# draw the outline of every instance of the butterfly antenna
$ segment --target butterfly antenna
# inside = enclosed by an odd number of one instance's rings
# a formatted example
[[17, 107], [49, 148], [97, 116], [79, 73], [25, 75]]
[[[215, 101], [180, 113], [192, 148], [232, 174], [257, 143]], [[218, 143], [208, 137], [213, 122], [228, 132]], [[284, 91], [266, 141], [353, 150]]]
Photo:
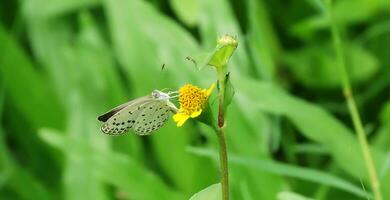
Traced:
[[158, 73], [157, 79], [155, 83], [156, 85], [155, 84], [154, 89], [157, 89], [159, 84], [160, 85], [161, 85], [160, 81], [161, 82], [162, 73], [165, 68], [166, 64], [165, 66], [165, 63], [163, 63], [160, 68], [159, 75]]

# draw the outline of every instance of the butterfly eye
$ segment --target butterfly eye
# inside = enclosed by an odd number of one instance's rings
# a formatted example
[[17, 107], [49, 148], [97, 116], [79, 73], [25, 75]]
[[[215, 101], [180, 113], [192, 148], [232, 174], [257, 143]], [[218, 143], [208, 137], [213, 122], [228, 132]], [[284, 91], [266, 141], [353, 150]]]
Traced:
[[156, 90], [155, 89], [152, 93], [152, 96], [155, 98], [159, 98], [160, 97], [160, 93]]

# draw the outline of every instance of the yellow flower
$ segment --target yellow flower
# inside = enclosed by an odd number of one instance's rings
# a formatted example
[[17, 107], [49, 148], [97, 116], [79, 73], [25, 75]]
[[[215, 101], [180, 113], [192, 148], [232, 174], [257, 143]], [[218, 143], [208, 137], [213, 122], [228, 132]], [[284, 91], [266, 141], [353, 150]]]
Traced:
[[214, 88], [215, 84], [212, 84], [209, 89], [202, 89], [196, 86], [190, 84], [186, 84], [180, 88], [179, 93], [179, 98], [180, 108], [178, 112], [173, 116], [173, 121], [177, 122], [177, 126], [180, 127], [191, 117], [191, 118], [195, 118], [199, 116], [204, 108], [211, 93]]

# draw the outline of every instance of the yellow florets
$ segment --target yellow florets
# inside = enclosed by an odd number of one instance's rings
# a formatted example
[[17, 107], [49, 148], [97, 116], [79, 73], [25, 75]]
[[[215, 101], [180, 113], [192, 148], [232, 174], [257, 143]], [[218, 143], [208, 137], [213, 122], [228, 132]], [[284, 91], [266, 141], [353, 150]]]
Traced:
[[204, 88], [203, 91], [201, 88], [194, 86], [190, 84], [185, 84], [184, 86], [180, 88], [179, 93], [179, 97], [180, 107], [186, 114], [190, 115], [195, 112], [198, 111], [203, 108], [203, 106], [207, 100], [208, 96], [207, 97], [207, 92]]
[[179, 98], [180, 108], [178, 113], [173, 116], [174, 121], [177, 122], [177, 126], [182, 126], [187, 119], [191, 117], [192, 118], [198, 117], [201, 113], [207, 102], [208, 98], [210, 95], [214, 87], [213, 83], [210, 88], [206, 90], [190, 84], [186, 84], [180, 88], [179, 91]]

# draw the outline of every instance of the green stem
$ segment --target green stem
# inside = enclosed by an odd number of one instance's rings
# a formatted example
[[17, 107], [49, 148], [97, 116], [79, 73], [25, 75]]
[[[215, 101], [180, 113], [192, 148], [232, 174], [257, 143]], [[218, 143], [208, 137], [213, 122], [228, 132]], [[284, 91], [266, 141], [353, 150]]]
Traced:
[[[218, 136], [220, 149], [219, 147], [220, 166], [221, 174], [222, 196], [222, 200], [229, 200], [229, 186], [228, 165], [227, 148], [224, 130], [225, 126], [224, 107], [225, 82], [225, 78], [226, 73], [222, 70], [218, 71], [219, 93], [218, 92], [219, 101], [218, 122], [217, 134]], [[227, 67], [221, 67], [221, 69], [225, 69]]]
[[228, 160], [227, 153], [226, 142], [224, 133], [223, 128], [218, 128], [218, 134], [220, 149], [219, 153], [220, 159], [221, 180], [222, 190], [222, 194], [223, 200], [229, 200], [229, 187], [228, 168]]
[[353, 122], [354, 128], [356, 132], [358, 139], [363, 155], [364, 160], [369, 176], [372, 189], [374, 194], [375, 200], [382, 200], [382, 197], [380, 189], [380, 182], [379, 184], [377, 173], [373, 159], [371, 155], [369, 146], [359, 113], [354, 99], [352, 90], [347, 71], [345, 64], [339, 30], [333, 18], [331, 7], [331, 0], [327, 0], [329, 16], [331, 21], [331, 32], [333, 40], [333, 44], [335, 49], [337, 58], [337, 62], [339, 66], [340, 74], [342, 81], [342, 85], [343, 93], [346, 99], [348, 108]]

